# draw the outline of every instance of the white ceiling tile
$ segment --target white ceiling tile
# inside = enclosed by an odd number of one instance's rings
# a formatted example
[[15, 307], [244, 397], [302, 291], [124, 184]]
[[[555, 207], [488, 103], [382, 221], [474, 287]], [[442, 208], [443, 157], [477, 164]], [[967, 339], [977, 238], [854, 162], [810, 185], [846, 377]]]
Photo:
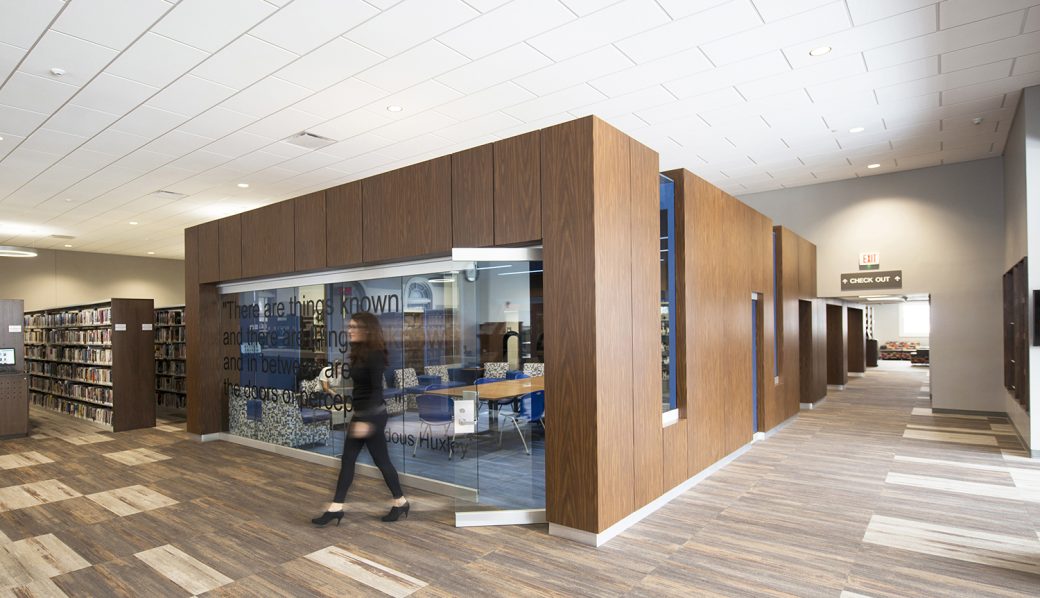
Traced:
[[703, 45], [702, 48], [709, 59], [718, 65], [731, 63], [763, 53], [775, 48], [793, 45], [805, 40], [845, 30], [851, 26], [848, 15], [844, 7], [844, 2], [835, 2], [719, 40]]
[[935, 56], [923, 59], [869, 72], [850, 79], [837, 82], [811, 86], [806, 89], [815, 102], [822, 103], [849, 102], [849, 98], [860, 95], [865, 95], [873, 102], [873, 89], [922, 79], [939, 74], [938, 60]]
[[821, 6], [833, 0], [753, 0], [754, 5], [758, 10], [764, 21], [768, 23], [786, 18]]
[[332, 118], [351, 111], [388, 95], [388, 92], [354, 78], [346, 80], [307, 98], [297, 103], [294, 107], [307, 112], [327, 118]]
[[1015, 76], [1034, 72], [1040, 69], [1040, 53], [1035, 53], [1019, 57], [1015, 60], [1015, 64], [1012, 73]]
[[636, 112], [638, 116], [652, 125], [673, 120], [690, 117], [702, 112], [722, 107], [726, 107], [747, 103], [732, 87], [690, 97], [672, 104]]
[[[263, 151], [256, 151], [240, 157], [224, 164], [227, 167], [239, 170], [244, 173], [253, 173], [273, 166], [284, 161], [285, 158]], [[247, 177], [244, 182], [251, 183], [252, 179]]]
[[441, 74], [468, 62], [465, 57], [437, 41], [430, 41], [376, 65], [357, 75], [356, 78], [372, 85], [392, 92], [401, 90]]
[[488, 12], [512, 0], [468, 0], [467, 3], [483, 13]]
[[229, 161], [228, 156], [217, 154], [204, 150], [199, 150], [185, 156], [171, 163], [169, 166], [182, 169], [196, 173], [216, 167]]
[[622, 0], [560, 0], [563, 4], [580, 17], [582, 17], [615, 4], [617, 4]]
[[[724, 89], [704, 96], [704, 107], [695, 105], [695, 112], [711, 126], [720, 127], [746, 122], [749, 117], [762, 116], [769, 122], [775, 120], [776, 115], [805, 109], [812, 105], [807, 95], [801, 91], [796, 91], [747, 102], [732, 89]], [[683, 102], [699, 100], [699, 95]]]
[[52, 30], [49, 30], [27, 56], [19, 67], [20, 71], [44, 77], [55, 77], [49, 72], [53, 68], [60, 68], [66, 71], [58, 80], [71, 85], [83, 86], [99, 72], [116, 56], [117, 52], [109, 48]]
[[[981, 130], [993, 130], [1000, 121], [1009, 121], [1013, 118], [1015, 111], [1015, 106], [1010, 107], [995, 110], [975, 112], [969, 115], [955, 116], [944, 118], [941, 122], [942, 132], [957, 131], [973, 134]], [[978, 124], [973, 123], [975, 118], [983, 118], [982, 122]]]
[[296, 0], [251, 30], [251, 34], [297, 54], [304, 54], [320, 46], [328, 41], [376, 15], [378, 11], [370, 5], [360, 0]]
[[[146, 147], [122, 158], [113, 164], [113, 167], [125, 169], [127, 173], [134, 172], [140, 175], [155, 169], [172, 161], [173, 157], [166, 152], [148, 151], [154, 148], [167, 149], [161, 144], [154, 142]], [[174, 145], [171, 139], [170, 146]], [[186, 147], [191, 144], [182, 144]]]
[[84, 143], [89, 138], [40, 127], [21, 144], [20, 148], [64, 156]]
[[713, 66], [698, 48], [694, 47], [666, 57], [643, 63], [607, 76], [591, 80], [589, 84], [609, 96], [618, 96], [694, 74], [710, 70]]
[[391, 162], [394, 158], [378, 152], [373, 152], [345, 160], [337, 163], [331, 166], [333, 170], [340, 171], [347, 174], [353, 174], [382, 166]]
[[529, 40], [529, 44], [556, 61], [564, 60], [670, 22], [670, 18], [654, 0], [626, 0], [565, 24], [548, 32]]
[[162, 0], [78, 0], [69, 3], [54, 24], [53, 29], [120, 51], [124, 49], [169, 10], [172, 6]]
[[854, 23], [858, 26], [878, 20], [924, 7], [930, 6], [934, 16], [936, 0], [846, 0]]
[[874, 70], [926, 57], [953, 51], [967, 47], [1017, 35], [1021, 25], [1021, 15], [1010, 14], [1001, 16], [956, 28], [943, 30], [930, 34], [866, 51], [864, 55], [869, 69]]
[[272, 76], [264, 79], [224, 101], [221, 105], [225, 108], [256, 117], [263, 117], [289, 106], [310, 95], [311, 91], [307, 89]]
[[394, 142], [400, 142], [412, 138], [420, 136], [456, 123], [458, 120], [432, 110], [428, 110], [419, 114], [397, 121], [376, 129], [371, 132]]
[[747, 99], [756, 99], [779, 93], [791, 91], [802, 88], [854, 77], [867, 71], [860, 55], [852, 55], [839, 59], [801, 68], [778, 75], [771, 76], [736, 85], [738, 90]]
[[611, 44], [556, 63], [515, 79], [515, 83], [538, 95], [545, 95], [602, 76], [613, 73], [632, 66], [632, 62]]
[[216, 141], [206, 147], [207, 151], [232, 157], [238, 157], [262, 148], [273, 143], [274, 139], [269, 138], [242, 131], [238, 131]]
[[714, 7], [732, 1], [730, 0], [659, 0], [658, 2], [673, 19], [679, 19], [690, 15], [696, 13], [704, 11]]
[[216, 139], [242, 128], [256, 121], [255, 117], [236, 112], [223, 107], [217, 106], [206, 111], [179, 126], [178, 129], [185, 132]]
[[926, 120], [937, 121], [945, 119], [968, 116], [973, 116], [980, 113], [998, 110], [1002, 108], [1015, 106], [1005, 103], [1003, 93], [980, 99], [942, 106], [937, 101], [935, 105], [924, 108], [912, 109], [903, 111], [891, 110], [885, 111], [884, 120], [888, 128], [895, 129], [908, 126], [913, 123]]
[[117, 156], [121, 156], [141, 147], [150, 141], [150, 138], [143, 137], [114, 130], [110, 128], [100, 133], [87, 142], [83, 147], [85, 149]]
[[[813, 38], [785, 48], [784, 54], [795, 69], [813, 65], [851, 55], [857, 55], [863, 51], [888, 45], [935, 32], [937, 28], [934, 5], [910, 11], [822, 37]], [[821, 57], [810, 56], [809, 51], [822, 46], [832, 47], [832, 51]]]
[[[779, 73], [790, 73], [790, 67], [782, 53], [775, 51], [668, 82], [664, 86], [680, 99], [758, 79], [766, 78]], [[768, 86], [756, 88], [760, 95], [763, 90], [769, 95]]]
[[61, 109], [51, 116], [47, 123], [47, 128], [81, 136], [90, 137], [105, 129], [117, 120], [119, 116], [87, 108], [70, 103], [65, 105]]
[[48, 115], [16, 107], [4, 105], [0, 105], [0, 134], [5, 134], [5, 144], [7, 136], [25, 136], [29, 134], [45, 121], [47, 120]]
[[395, 142], [372, 132], [369, 132], [354, 136], [322, 149], [323, 153], [339, 157], [340, 160], [351, 158], [374, 151], [393, 144]]
[[189, 117], [193, 117], [213, 107], [236, 93], [235, 89], [188, 74], [178, 80], [161, 91], [149, 100], [146, 105]]
[[[391, 120], [406, 118], [432, 107], [438, 106], [460, 97], [461, 94], [446, 86], [431, 80], [419, 84], [389, 96], [384, 97], [366, 106], [369, 111], [387, 115]], [[395, 105], [403, 107], [402, 112], [392, 113], [385, 109], [390, 105]]]
[[312, 90], [321, 90], [333, 84], [344, 80], [384, 60], [382, 56], [342, 37], [337, 37], [328, 43], [304, 56], [275, 73], [277, 77]]
[[1024, 26], [1023, 32], [1027, 33], [1040, 30], [1040, 6], [1035, 6], [1029, 9]]
[[463, 97], [438, 107], [438, 111], [457, 120], [467, 120], [517, 104], [535, 97], [533, 94], [511, 82], [506, 82]]
[[439, 35], [481, 14], [460, 0], [405, 0], [360, 25], [343, 36], [384, 56], [393, 56], [405, 50]]
[[101, 153], [82, 147], [64, 157], [59, 164], [61, 166], [66, 166], [72, 169], [87, 170], [85, 171], [93, 172], [115, 161], [117, 157], [109, 153]]
[[945, 29], [955, 27], [989, 18], [993, 16], [1020, 10], [1037, 4], [1036, 0], [1003, 0], [999, 2], [981, 2], [977, 0], [946, 0], [939, 3], [939, 18], [940, 28]]
[[604, 95], [586, 84], [582, 84], [577, 86], [537, 98], [503, 110], [505, 113], [524, 121], [529, 122], [549, 116], [604, 99]]
[[906, 98], [940, 91], [951, 90], [955, 88], [1003, 78], [1009, 75], [1012, 61], [1008, 60], [1000, 62], [988, 64], [907, 82], [890, 86], [880, 87], [874, 91], [879, 102], [896, 101]]
[[14, 70], [25, 55], [26, 51], [18, 47], [0, 42], [0, 80], [5, 80]]
[[192, 70], [193, 75], [237, 90], [241, 90], [291, 62], [297, 55], [250, 35], [244, 35], [229, 44]]
[[439, 39], [447, 46], [472, 59], [479, 58], [520, 42], [540, 33], [554, 28], [575, 18], [574, 14], [564, 6], [555, 0], [526, 0], [522, 2], [511, 2], [479, 17], [443, 35]]
[[455, 124], [435, 131], [437, 135], [456, 142], [467, 141], [509, 127], [523, 125], [521, 121], [502, 112], [494, 112], [477, 118]]
[[52, 19], [63, 8], [64, 4], [62, 0], [39, 0], [28, 2], [24, 0], [0, 0], [0, 12], [4, 17], [0, 22], [0, 42], [12, 45], [27, 51], [47, 29]]
[[471, 93], [536, 70], [552, 63], [550, 59], [527, 44], [521, 43], [472, 62], [439, 76], [437, 80], [463, 93]]
[[[4, 158], [3, 165], [14, 169], [26, 175], [26, 180], [39, 174], [61, 159], [60, 155], [36, 151], [19, 147]], [[0, 179], [5, 178], [2, 174]]]
[[264, 152], [280, 156], [286, 159], [292, 158], [306, 153], [311, 150], [280, 140], [268, 146], [263, 149]]
[[639, 91], [579, 107], [571, 110], [572, 114], [579, 116], [593, 115], [603, 118], [608, 118], [641, 111], [673, 102], [675, 97], [661, 86], [654, 86]]
[[243, 129], [247, 132], [273, 139], [281, 139], [305, 130], [309, 130], [313, 126], [323, 122], [324, 118], [313, 114], [292, 108], [277, 112]]
[[341, 157], [319, 151], [315, 151], [284, 162], [279, 166], [302, 173], [308, 172], [329, 166], [337, 162], [343, 161]]
[[102, 73], [84, 88], [75, 98], [75, 104], [113, 114], [125, 114], [140, 104], [156, 92], [156, 88], [106, 73]]
[[179, 126], [187, 120], [185, 116], [145, 105], [138, 107], [122, 118], [111, 127], [114, 130], [150, 138], [156, 137]]
[[152, 30], [156, 33], [169, 37], [210, 53], [215, 52], [234, 39], [254, 26], [277, 9], [263, 0], [223, 0], [219, 3], [208, 0], [181, 0]]
[[208, 53], [172, 39], [150, 32], [138, 40], [126, 50], [105, 70], [108, 73], [156, 87], [164, 87], [188, 71], [207, 57]]
[[167, 155], [163, 163], [171, 161], [173, 157], [180, 157], [210, 144], [214, 140], [211, 138], [192, 134], [177, 130], [175, 130], [158, 137], [142, 149]]
[[759, 27], [762, 21], [749, 0], [736, 0], [700, 12], [627, 39], [617, 42], [618, 47], [629, 57], [640, 63], [668, 56], [680, 51], [688, 49]]
[[3, 133], [3, 138], [0, 142], [0, 162], [8, 154], [16, 148], [26, 137], [11, 134], [9, 133]]
[[53, 77], [42, 77], [20, 72], [15, 72], [0, 89], [0, 105], [9, 106], [28, 110], [52, 113], [78, 91], [78, 87], [60, 82]]
[[941, 58], [942, 71], [947, 72], [1017, 57], [1036, 52], [1040, 47], [1040, 32], [1020, 35], [943, 54]]
[[408, 141], [388, 146], [380, 150], [380, 153], [390, 157], [396, 160], [400, 160], [425, 153], [442, 149], [451, 143], [451, 141], [433, 134], [426, 134]]
[[359, 109], [313, 127], [308, 131], [335, 140], [344, 140], [374, 129], [385, 124], [392, 122], [390, 118], [381, 115], [370, 110]]
[[1002, 79], [985, 81], [977, 84], [963, 86], [958, 88], [942, 91], [942, 104], [946, 105], [977, 100], [997, 94], [1014, 92], [1040, 83], [1040, 73], [1033, 72]]

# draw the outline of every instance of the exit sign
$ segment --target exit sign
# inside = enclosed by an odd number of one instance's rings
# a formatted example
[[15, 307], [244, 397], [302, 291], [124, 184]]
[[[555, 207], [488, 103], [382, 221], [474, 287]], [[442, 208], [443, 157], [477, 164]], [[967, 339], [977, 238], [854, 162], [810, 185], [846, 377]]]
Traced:
[[859, 254], [859, 270], [875, 270], [879, 269], [880, 261], [879, 252], [868, 252]]

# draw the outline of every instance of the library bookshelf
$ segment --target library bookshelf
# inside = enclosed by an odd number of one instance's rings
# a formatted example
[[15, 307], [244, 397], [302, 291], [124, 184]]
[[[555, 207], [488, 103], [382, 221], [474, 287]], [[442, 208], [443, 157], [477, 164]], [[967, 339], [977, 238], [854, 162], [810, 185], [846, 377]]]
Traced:
[[30, 403], [94, 422], [117, 432], [155, 426], [153, 342], [154, 338], [153, 303], [151, 299], [113, 299], [101, 302], [26, 312], [24, 318], [25, 360], [29, 383]]
[[186, 335], [184, 323], [184, 306], [155, 308], [155, 336], [154, 343], [156, 384], [155, 389], [156, 404], [161, 408], [169, 410], [180, 410], [186, 408]]

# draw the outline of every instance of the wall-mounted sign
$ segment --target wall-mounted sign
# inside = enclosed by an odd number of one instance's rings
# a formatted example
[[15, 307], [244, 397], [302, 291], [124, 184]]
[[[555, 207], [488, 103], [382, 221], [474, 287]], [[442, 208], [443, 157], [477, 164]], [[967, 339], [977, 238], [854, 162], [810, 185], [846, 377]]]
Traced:
[[859, 270], [879, 270], [880, 262], [879, 252], [868, 252], [859, 254]]
[[902, 289], [902, 270], [894, 271], [879, 271], [867, 273], [863, 272], [847, 273], [841, 274], [841, 291], [848, 291], [898, 289]]
[[22, 328], [21, 325], [9, 325], [8, 327], [9, 333], [18, 333], [22, 332]]
[[114, 330], [117, 331], [125, 331], [127, 330], [126, 325], [125, 323], [115, 323], [114, 326]]

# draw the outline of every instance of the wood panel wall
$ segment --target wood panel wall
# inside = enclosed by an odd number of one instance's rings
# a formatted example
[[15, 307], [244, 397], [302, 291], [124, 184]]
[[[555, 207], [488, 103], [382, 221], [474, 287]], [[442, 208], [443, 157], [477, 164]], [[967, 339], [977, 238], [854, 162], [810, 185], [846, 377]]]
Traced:
[[853, 373], [866, 373], [866, 352], [864, 322], [864, 310], [860, 307], [847, 306], [847, 354], [848, 372]]
[[[782, 413], [784, 418], [778, 421], [767, 418], [767, 429], [798, 413], [801, 403], [812, 403], [826, 397], [826, 367], [819, 365], [821, 357], [826, 358], [826, 350], [818, 348], [826, 341], [825, 329], [818, 325], [819, 314], [823, 314], [823, 303], [816, 297], [815, 274], [815, 245], [784, 227], [778, 226], [774, 228], [777, 256], [778, 319], [782, 324], [779, 332], [780, 348], [780, 379], [776, 389], [782, 396]], [[802, 338], [804, 324], [806, 339]]]
[[362, 180], [363, 220], [364, 224], [363, 253], [364, 262], [373, 263], [419, 257], [451, 255], [452, 242], [451, 157], [446, 156]]
[[292, 199], [294, 214], [293, 220], [294, 228], [294, 251], [295, 271], [300, 272], [325, 268], [327, 264], [326, 257], [327, 253], [326, 240], [327, 228], [325, 191], [320, 191]]
[[[113, 360], [111, 370], [113, 389], [113, 431], [119, 431], [155, 427], [155, 372], [154, 349], [155, 333], [153, 329], [154, 319], [154, 304], [152, 299], [114, 299], [112, 301], [112, 323], [125, 324], [125, 330], [112, 332], [112, 352]], [[202, 225], [216, 231], [215, 222]], [[216, 263], [216, 251], [207, 262]]]
[[494, 220], [495, 244], [500, 246], [526, 244], [542, 238], [542, 216], [541, 159], [543, 155], [540, 143], [541, 132], [535, 131], [494, 143]]
[[343, 267], [363, 264], [363, 220], [362, 187], [361, 182], [352, 182], [326, 190], [326, 254], [328, 267]]
[[847, 335], [847, 311], [845, 305], [840, 303], [829, 303], [825, 305], [826, 315], [827, 338], [826, 342], [827, 350], [827, 385], [845, 386], [848, 382]]
[[[486, 247], [495, 245], [494, 191], [495, 185], [493, 144], [487, 144], [451, 155], [452, 177], [452, 225], [453, 247]], [[540, 188], [536, 200], [541, 205]]]
[[[295, 252], [294, 203], [290, 200], [273, 204], [241, 214], [242, 238], [241, 252], [243, 279], [287, 273], [295, 271]], [[200, 278], [200, 282], [214, 282]]]
[[219, 242], [219, 267], [220, 275], [219, 280], [226, 281], [242, 278], [242, 238], [241, 215], [237, 214], [219, 220], [218, 238]]
[[[752, 409], [752, 293], [761, 293], [764, 313], [772, 314], [772, 221], [688, 171], [678, 170], [664, 173], [676, 182], [677, 225], [683, 228], [683, 255], [680, 283], [685, 295], [679, 311], [686, 313], [680, 339], [686, 346], [686, 355], [680, 366], [685, 370], [681, 378], [685, 387], [679, 398], [685, 405], [685, 412], [687, 452], [686, 480], [750, 441], [753, 432]], [[764, 412], [774, 419], [781, 410], [772, 384], [764, 384], [760, 395]], [[763, 360], [772, 365], [774, 327], [768, 317], [764, 327]], [[665, 460], [671, 458], [669, 442], [677, 441], [677, 433], [665, 429]]]
[[199, 274], [200, 282], [206, 283], [220, 281], [219, 257], [220, 253], [219, 246], [219, 221], [210, 221], [199, 226]]

